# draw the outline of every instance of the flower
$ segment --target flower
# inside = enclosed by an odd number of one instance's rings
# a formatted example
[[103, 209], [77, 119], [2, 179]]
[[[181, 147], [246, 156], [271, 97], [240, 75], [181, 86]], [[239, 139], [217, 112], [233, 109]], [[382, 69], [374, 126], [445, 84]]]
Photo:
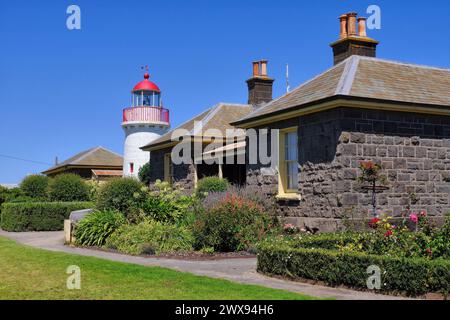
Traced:
[[387, 230], [384, 236], [386, 237], [389, 237], [393, 235], [393, 231], [392, 230], [388, 230], [388, 232]]
[[415, 213], [411, 213], [409, 217], [412, 222], [417, 223], [418, 223], [418, 215]]
[[380, 220], [379, 218], [374, 218], [370, 220], [369, 225], [370, 228], [376, 229]]
[[426, 217], [427, 216], [427, 212], [424, 210], [420, 212], [420, 216], [422, 217]]
[[424, 251], [428, 254], [427, 255], [431, 257], [432, 255], [432, 250], [429, 248], [428, 248]]
[[299, 230], [300, 229], [296, 226], [292, 224], [288, 223], [283, 225], [283, 229], [286, 233], [291, 234], [297, 233]]

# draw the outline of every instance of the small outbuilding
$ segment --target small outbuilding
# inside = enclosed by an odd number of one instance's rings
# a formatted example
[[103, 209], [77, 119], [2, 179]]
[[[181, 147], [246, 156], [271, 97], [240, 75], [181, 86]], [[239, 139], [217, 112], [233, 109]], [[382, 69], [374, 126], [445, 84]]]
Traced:
[[121, 177], [123, 173], [122, 169], [123, 167], [123, 158], [122, 156], [102, 147], [95, 147], [79, 153], [68, 159], [60, 163], [54, 164], [56, 165], [41, 173], [51, 177], [61, 174], [68, 173], [73, 173], [78, 175], [87, 180], [93, 179], [100, 182], [101, 181], [107, 180], [117, 176]]

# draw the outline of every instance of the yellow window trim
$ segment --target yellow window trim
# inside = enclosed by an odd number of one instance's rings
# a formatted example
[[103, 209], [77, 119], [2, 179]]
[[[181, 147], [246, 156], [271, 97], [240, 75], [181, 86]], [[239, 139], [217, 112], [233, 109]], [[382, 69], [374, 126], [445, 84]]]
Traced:
[[295, 127], [284, 128], [279, 130], [280, 134], [279, 141], [279, 158], [278, 169], [279, 167], [278, 174], [278, 194], [276, 198], [279, 199], [296, 200], [300, 200], [300, 196], [298, 190], [288, 189], [285, 186], [287, 185], [286, 176], [285, 154], [285, 150], [284, 146], [285, 142], [285, 137], [287, 133], [297, 132], [299, 127], [295, 126]]

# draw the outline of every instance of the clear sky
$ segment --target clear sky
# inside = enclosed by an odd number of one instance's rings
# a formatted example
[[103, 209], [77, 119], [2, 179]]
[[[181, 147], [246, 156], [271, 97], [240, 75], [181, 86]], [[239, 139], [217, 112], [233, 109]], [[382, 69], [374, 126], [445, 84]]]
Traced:
[[[274, 0], [140, 0], [116, 1], [82, 0], [13, 1], [0, 0], [0, 183], [18, 183], [26, 174], [43, 171], [48, 165], [25, 162], [2, 157], [11, 156], [52, 164], [56, 155], [61, 160], [86, 149], [100, 145], [121, 153], [124, 135], [120, 126], [122, 109], [130, 104], [130, 90], [142, 77], [141, 65], [149, 64], [152, 79], [162, 90], [165, 107], [170, 108], [173, 127], [218, 102], [246, 103], [247, 97], [246, 79], [251, 75], [251, 61], [264, 58], [269, 59], [269, 75], [275, 77], [274, 98], [285, 92], [285, 64], [289, 62], [291, 87], [295, 87], [332, 66], [332, 54], [329, 44], [338, 38], [339, 28], [338, 15], [354, 10], [364, 16], [368, 5], [375, 4], [381, 8], [381, 30], [368, 30], [370, 36], [380, 41], [378, 57], [414, 63], [450, 68], [450, 1], [332, 0], [300, 1]], [[81, 30], [67, 30], [66, 25], [66, 9], [71, 3], [81, 7]]]

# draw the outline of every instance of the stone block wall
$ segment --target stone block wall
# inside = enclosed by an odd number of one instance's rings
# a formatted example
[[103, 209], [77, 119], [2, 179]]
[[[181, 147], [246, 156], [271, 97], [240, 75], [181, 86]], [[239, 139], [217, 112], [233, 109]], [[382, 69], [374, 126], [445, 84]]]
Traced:
[[[327, 229], [336, 229], [347, 218], [366, 219], [371, 216], [371, 194], [362, 190], [356, 179], [359, 174], [359, 163], [364, 160], [371, 160], [383, 165], [383, 172], [387, 177], [389, 190], [378, 195], [378, 209], [382, 212], [398, 218], [411, 210], [427, 210], [430, 216], [442, 216], [450, 212], [450, 118], [423, 114], [391, 112], [363, 109], [340, 108], [302, 117], [286, 122], [286, 127], [292, 126], [293, 121], [298, 123], [299, 147], [299, 193], [302, 197], [300, 201], [279, 201], [279, 213], [289, 221], [301, 225], [307, 224]], [[278, 188], [277, 170], [266, 166], [248, 165], [247, 178], [247, 186], [268, 196], [275, 196]], [[271, 128], [283, 128], [283, 122], [272, 124]]]

